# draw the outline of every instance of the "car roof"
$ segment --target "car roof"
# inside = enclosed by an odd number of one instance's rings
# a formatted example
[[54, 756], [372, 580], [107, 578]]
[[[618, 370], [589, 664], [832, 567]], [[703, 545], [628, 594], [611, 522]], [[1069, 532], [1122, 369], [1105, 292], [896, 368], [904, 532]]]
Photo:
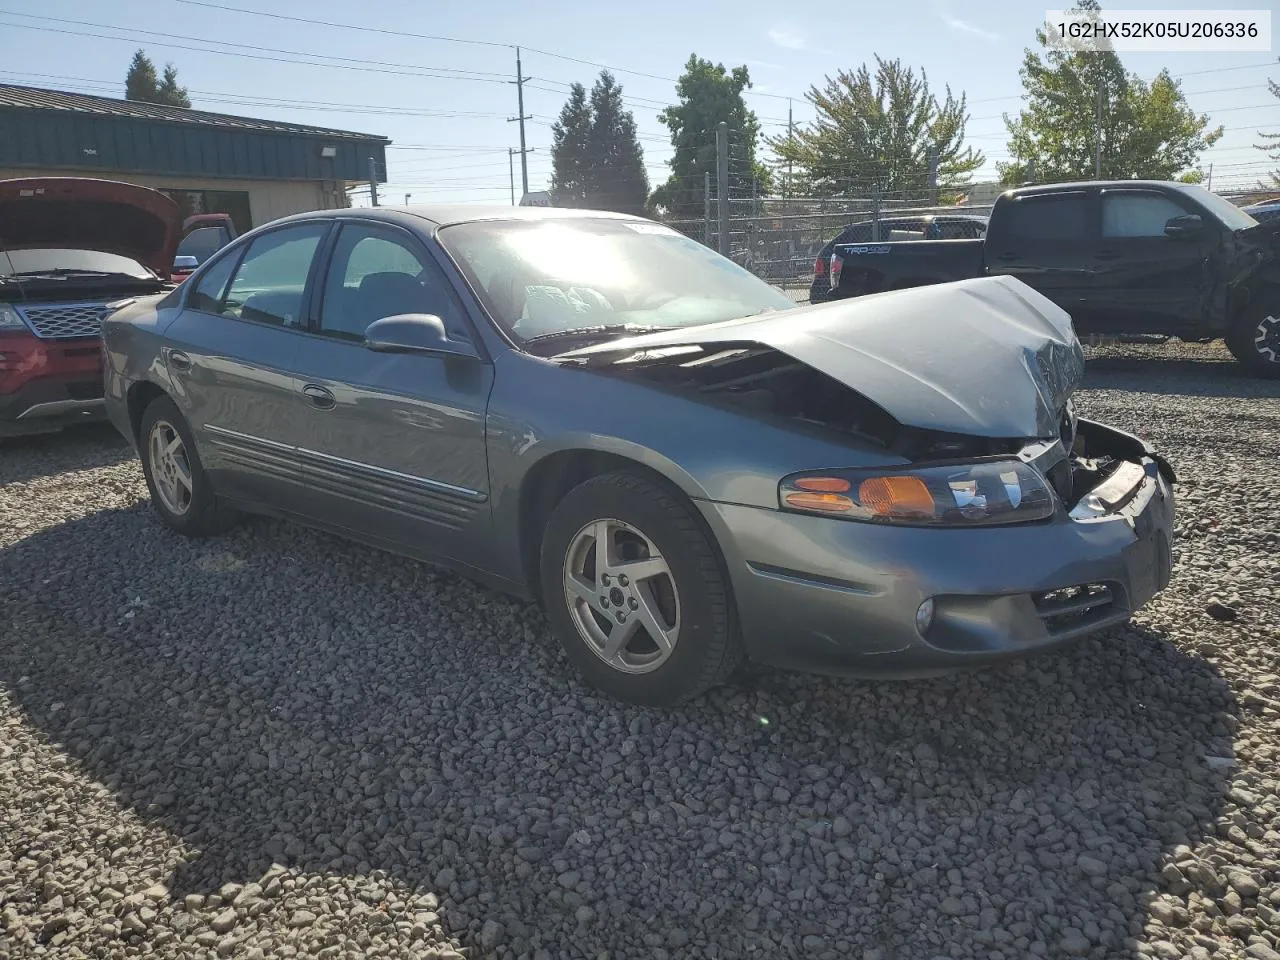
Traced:
[[288, 216], [272, 221], [273, 225], [319, 218], [348, 218], [369, 219], [404, 224], [409, 217], [427, 221], [437, 227], [473, 222], [504, 220], [521, 220], [611, 219], [634, 221], [644, 221], [642, 217], [602, 210], [507, 205], [454, 203], [441, 204], [382, 205], [375, 207], [358, 207], [309, 211]]

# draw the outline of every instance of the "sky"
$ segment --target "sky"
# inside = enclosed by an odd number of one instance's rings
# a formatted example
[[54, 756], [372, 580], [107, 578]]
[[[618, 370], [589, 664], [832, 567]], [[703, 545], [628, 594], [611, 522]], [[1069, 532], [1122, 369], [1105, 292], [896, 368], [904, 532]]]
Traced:
[[[521, 45], [524, 75], [529, 190], [545, 189], [551, 172], [551, 126], [575, 80], [590, 88], [603, 64], [611, 67], [635, 116], [651, 184], [665, 181], [672, 148], [657, 113], [675, 98], [675, 79], [692, 53], [729, 67], [747, 65], [753, 84], [746, 98], [768, 135], [785, 132], [789, 108], [797, 126], [814, 117], [805, 91], [878, 55], [924, 70], [934, 90], [967, 94], [969, 108], [968, 141], [987, 157], [977, 179], [995, 179], [995, 163], [1008, 158], [1003, 113], [1017, 110], [1021, 88], [1018, 70], [1045, 12], [1043, 1], [902, 0], [891, 4], [791, 4], [746, 0], [718, 5], [662, 0], [628, 6], [572, 3], [562, 0], [434, 3], [387, 0], [369, 5], [331, 0], [147, 0], [0, 0], [0, 81], [123, 97], [125, 71], [139, 45], [158, 65], [174, 62], [196, 108], [377, 134], [391, 139], [381, 202], [510, 201], [510, 149], [519, 147], [513, 47]], [[1275, 39], [1271, 53], [1122, 54], [1126, 67], [1149, 79], [1164, 66], [1181, 79], [1190, 104], [1227, 128], [1223, 138], [1202, 160], [1213, 164], [1213, 188], [1253, 185], [1269, 167], [1264, 154], [1254, 149], [1258, 131], [1280, 131], [1280, 100], [1268, 94], [1267, 77], [1280, 81]], [[1267, 4], [1198, 0], [1196, 8], [1267, 8]], [[329, 26], [236, 12], [254, 9], [346, 26]], [[1123, 8], [1170, 8], [1174, 0], [1125, 0]], [[521, 191], [520, 156], [514, 160], [517, 199]], [[368, 202], [367, 192], [352, 197], [357, 206]]]

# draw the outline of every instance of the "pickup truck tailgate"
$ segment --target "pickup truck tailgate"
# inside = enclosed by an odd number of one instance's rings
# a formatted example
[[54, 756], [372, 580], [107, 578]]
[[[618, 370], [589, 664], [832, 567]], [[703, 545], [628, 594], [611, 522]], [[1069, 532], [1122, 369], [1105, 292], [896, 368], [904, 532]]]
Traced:
[[957, 239], [950, 240], [839, 244], [833, 248], [829, 274], [833, 291], [838, 298], [853, 297], [894, 289], [976, 278], [984, 274], [984, 239]]

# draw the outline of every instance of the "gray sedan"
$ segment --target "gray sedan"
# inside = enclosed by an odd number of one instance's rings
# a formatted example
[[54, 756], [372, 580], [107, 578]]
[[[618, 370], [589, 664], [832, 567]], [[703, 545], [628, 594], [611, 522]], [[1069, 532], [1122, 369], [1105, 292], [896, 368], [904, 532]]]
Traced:
[[724, 680], [743, 658], [783, 667], [860, 675], [918, 676], [1028, 654], [1123, 622], [1170, 580], [1174, 475], [1169, 465], [1140, 438], [1076, 416], [1070, 404], [1085, 362], [1067, 313], [1011, 277], [985, 278], [804, 307], [700, 244], [650, 220], [598, 212], [532, 208], [411, 207], [322, 211], [281, 219], [238, 237], [172, 293], [125, 302], [104, 321], [105, 391], [110, 419], [138, 451], [157, 515], [180, 534], [210, 536], [245, 511], [283, 516], [391, 551], [446, 565], [496, 587], [540, 602], [573, 664], [588, 683], [626, 701], [658, 705], [689, 698]]

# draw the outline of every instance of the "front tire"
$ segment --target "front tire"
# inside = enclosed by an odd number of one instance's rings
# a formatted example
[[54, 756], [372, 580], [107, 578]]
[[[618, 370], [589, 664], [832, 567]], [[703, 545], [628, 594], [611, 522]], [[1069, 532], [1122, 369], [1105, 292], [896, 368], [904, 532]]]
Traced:
[[1247, 310], [1237, 318], [1224, 339], [1231, 354], [1257, 377], [1280, 378], [1280, 307], [1271, 309], [1259, 308]]
[[681, 498], [646, 478], [632, 472], [616, 472], [593, 477], [571, 490], [552, 511], [542, 540], [540, 574], [545, 610], [571, 662], [589, 684], [621, 701], [648, 706], [666, 706], [688, 700], [725, 681], [741, 660], [741, 647], [731, 598], [716, 550], [692, 510]]
[[139, 429], [139, 450], [144, 474], [153, 506], [164, 523], [177, 532], [191, 537], [204, 537], [221, 532], [233, 523], [234, 515], [216, 496], [200, 461], [191, 431], [185, 419], [171, 399], [163, 395], [153, 400], [144, 410]]

